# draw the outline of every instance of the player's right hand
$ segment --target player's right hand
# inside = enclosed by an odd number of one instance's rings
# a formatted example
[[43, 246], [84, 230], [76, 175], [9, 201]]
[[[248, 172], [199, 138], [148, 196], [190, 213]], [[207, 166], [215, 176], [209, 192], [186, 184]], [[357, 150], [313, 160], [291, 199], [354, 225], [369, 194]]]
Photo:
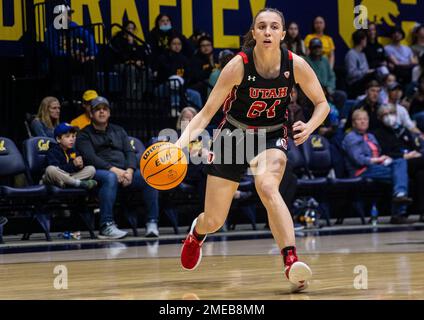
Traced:
[[301, 121], [297, 121], [293, 126], [294, 140], [296, 146], [298, 146], [304, 143], [308, 138], [312, 132], [311, 131], [308, 124]]

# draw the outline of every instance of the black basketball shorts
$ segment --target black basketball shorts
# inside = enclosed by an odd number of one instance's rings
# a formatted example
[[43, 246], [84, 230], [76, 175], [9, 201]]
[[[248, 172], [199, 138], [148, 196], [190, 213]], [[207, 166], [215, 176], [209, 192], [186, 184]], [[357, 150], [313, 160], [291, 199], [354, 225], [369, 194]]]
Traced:
[[288, 143], [287, 134], [287, 130], [286, 126], [276, 131], [266, 133], [259, 131], [254, 131], [249, 130], [245, 131], [238, 129], [226, 121], [220, 132], [214, 138], [211, 147], [208, 162], [204, 168], [204, 173], [214, 176], [219, 177], [239, 183], [242, 177], [246, 172], [249, 167], [250, 161], [260, 153], [268, 149], [277, 149], [282, 150], [287, 156], [287, 149]]

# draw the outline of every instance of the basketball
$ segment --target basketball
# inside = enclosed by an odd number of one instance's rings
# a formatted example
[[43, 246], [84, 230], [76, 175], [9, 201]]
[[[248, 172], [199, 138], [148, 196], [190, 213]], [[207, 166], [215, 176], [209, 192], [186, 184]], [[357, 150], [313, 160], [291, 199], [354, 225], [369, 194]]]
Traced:
[[146, 149], [140, 160], [140, 170], [141, 174], [147, 183], [154, 188], [160, 190], [169, 190], [179, 185], [185, 177], [187, 172], [187, 159], [182, 149], [171, 143], [167, 142], [158, 142]]

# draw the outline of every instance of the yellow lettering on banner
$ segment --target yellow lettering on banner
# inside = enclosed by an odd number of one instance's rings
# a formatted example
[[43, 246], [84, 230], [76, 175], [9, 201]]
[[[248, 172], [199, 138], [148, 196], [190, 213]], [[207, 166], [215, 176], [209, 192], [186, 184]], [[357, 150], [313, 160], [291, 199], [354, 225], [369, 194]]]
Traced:
[[[72, 15], [72, 20], [78, 24], [83, 26], [83, 7], [85, 4], [88, 8], [91, 24], [103, 23], [100, 7], [99, 0], [72, 0], [72, 9], [76, 11]], [[103, 27], [97, 26], [92, 30], [94, 35], [94, 36], [97, 43], [103, 43]]]
[[23, 33], [22, 24], [22, 1], [13, 1], [13, 5], [14, 25], [12, 26], [4, 26], [3, 5], [3, 0], [1, 0], [0, 3], [0, 39], [8, 41], [16, 41], [20, 39]]
[[[122, 25], [125, 12], [127, 13], [128, 19], [134, 22], [136, 26], [136, 30], [135, 34], [144, 41], [145, 39], [140, 19], [136, 5], [134, 0], [122, 0], [116, 1], [111, 1], [111, 22], [112, 24], [116, 23]], [[120, 30], [112, 29], [112, 35]]]
[[240, 48], [240, 40], [239, 36], [230, 36], [224, 34], [224, 10], [239, 10], [239, 4], [238, 0], [212, 0], [213, 22], [213, 26], [214, 48]]
[[339, 27], [339, 32], [345, 43], [350, 47], [352, 46], [352, 42], [351, 38], [353, 33], [355, 30], [353, 23], [354, 17], [354, 11], [355, 1], [338, 0], [338, 5]]
[[181, 0], [181, 4], [182, 22], [182, 32], [186, 37], [190, 37], [193, 33], [193, 14], [192, 1], [194, 0]]
[[266, 0], [250, 0], [251, 11], [252, 13], [252, 17], [255, 17], [256, 15], [261, 9], [265, 8], [266, 4]]
[[155, 26], [155, 20], [158, 15], [159, 15], [161, 6], [171, 6], [175, 7], [176, 5], [176, 0], [155, 0], [153, 1], [149, 1], [149, 26], [150, 30], [154, 28]]
[[417, 4], [417, 0], [402, 0], [400, 1], [402, 4], [409, 5], [415, 5]]
[[45, 7], [44, 5], [45, 1], [43, 0], [34, 0], [35, 19], [36, 37], [36, 41], [40, 42], [44, 42], [45, 36], [45, 29], [47, 26], [45, 25], [46, 21], [45, 16]]

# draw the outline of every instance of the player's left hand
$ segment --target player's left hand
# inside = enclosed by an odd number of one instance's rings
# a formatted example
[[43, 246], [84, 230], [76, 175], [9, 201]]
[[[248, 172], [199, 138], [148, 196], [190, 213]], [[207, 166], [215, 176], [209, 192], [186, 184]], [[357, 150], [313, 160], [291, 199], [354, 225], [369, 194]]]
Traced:
[[296, 146], [298, 146], [304, 143], [308, 138], [312, 132], [308, 124], [301, 121], [297, 121], [293, 126], [294, 140]]

